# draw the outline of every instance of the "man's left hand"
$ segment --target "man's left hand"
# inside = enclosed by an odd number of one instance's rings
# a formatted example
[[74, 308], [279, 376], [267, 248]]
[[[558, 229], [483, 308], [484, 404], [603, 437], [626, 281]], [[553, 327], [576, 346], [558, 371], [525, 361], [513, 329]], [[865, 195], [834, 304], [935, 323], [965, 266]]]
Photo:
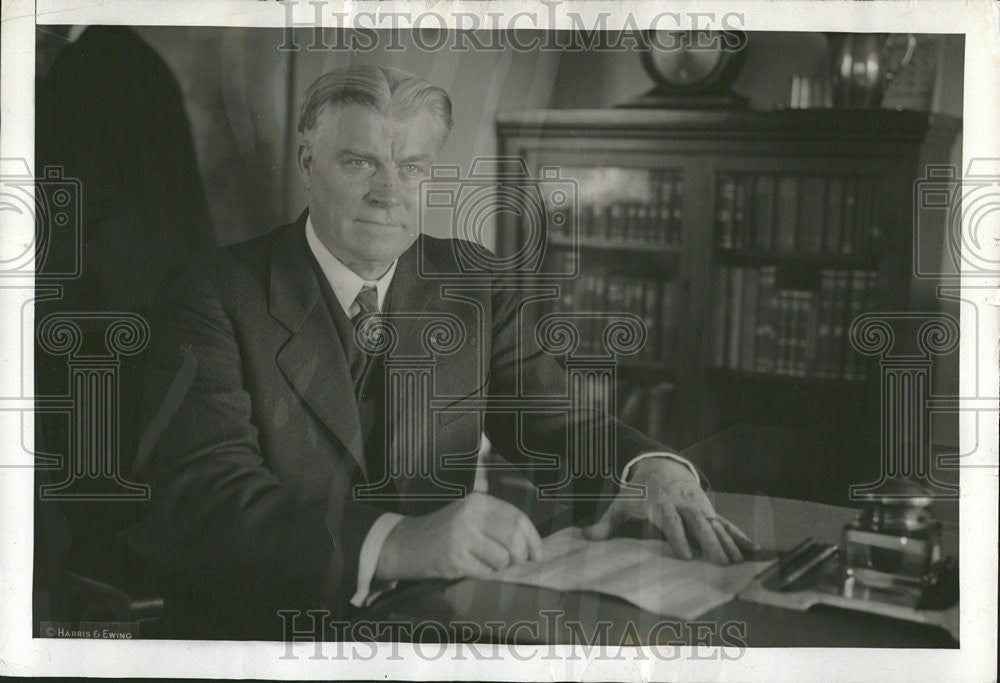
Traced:
[[585, 537], [595, 540], [607, 539], [624, 522], [630, 519], [638, 519], [649, 522], [661, 530], [676, 556], [685, 559], [692, 559], [693, 555], [688, 535], [697, 541], [703, 557], [717, 565], [743, 561], [743, 551], [750, 552], [759, 547], [734, 524], [716, 513], [692, 472], [682, 464], [668, 458], [650, 457], [640, 461], [633, 467], [630, 483], [646, 486], [646, 495], [642, 498], [617, 497], [598, 523], [584, 529]]

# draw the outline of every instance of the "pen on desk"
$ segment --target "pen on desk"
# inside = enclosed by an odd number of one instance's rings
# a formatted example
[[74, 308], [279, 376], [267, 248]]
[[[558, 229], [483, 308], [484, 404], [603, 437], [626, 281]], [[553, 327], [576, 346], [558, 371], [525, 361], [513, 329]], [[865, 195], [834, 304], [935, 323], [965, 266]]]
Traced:
[[783, 579], [779, 586], [779, 590], [786, 588], [794, 583], [821, 564], [835, 553], [838, 549], [836, 545], [828, 545], [823, 550]]
[[797, 559], [802, 552], [812, 545], [814, 541], [812, 537], [808, 537], [785, 553], [779, 562], [778, 567], [779, 574], [787, 571], [790, 567]]

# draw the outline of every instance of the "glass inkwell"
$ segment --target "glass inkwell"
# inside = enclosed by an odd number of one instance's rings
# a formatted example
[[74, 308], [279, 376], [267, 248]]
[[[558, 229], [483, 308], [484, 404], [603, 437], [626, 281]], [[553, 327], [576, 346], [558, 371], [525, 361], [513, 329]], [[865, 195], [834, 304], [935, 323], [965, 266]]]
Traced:
[[927, 577], [941, 558], [941, 527], [927, 509], [933, 499], [919, 486], [906, 480], [896, 479], [890, 481], [875, 494], [869, 496], [855, 519], [845, 526], [842, 533], [844, 596], [864, 600], [873, 599], [905, 604], [918, 602], [924, 590]]

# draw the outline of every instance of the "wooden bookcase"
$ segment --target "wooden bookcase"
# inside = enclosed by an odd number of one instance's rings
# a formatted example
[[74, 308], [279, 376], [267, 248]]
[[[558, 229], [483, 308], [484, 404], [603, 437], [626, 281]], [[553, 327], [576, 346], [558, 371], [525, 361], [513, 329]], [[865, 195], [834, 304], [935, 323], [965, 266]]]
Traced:
[[[912, 282], [913, 188], [928, 163], [945, 163], [961, 121], [927, 113], [881, 110], [695, 111], [610, 109], [526, 111], [497, 116], [498, 153], [521, 158], [535, 177], [547, 167], [577, 184], [577, 203], [570, 208], [548, 209], [546, 265], [560, 272], [575, 257], [579, 277], [561, 283], [561, 300], [551, 306], [574, 311], [629, 311], [642, 316], [650, 333], [643, 351], [620, 360], [618, 410], [624, 419], [681, 449], [731, 424], [746, 422], [877, 435], [878, 388], [869, 361], [852, 350], [845, 335], [852, 318], [871, 310], [907, 310]], [[503, 212], [498, 227], [498, 252], [508, 256], [523, 248], [526, 230], [513, 212]]]

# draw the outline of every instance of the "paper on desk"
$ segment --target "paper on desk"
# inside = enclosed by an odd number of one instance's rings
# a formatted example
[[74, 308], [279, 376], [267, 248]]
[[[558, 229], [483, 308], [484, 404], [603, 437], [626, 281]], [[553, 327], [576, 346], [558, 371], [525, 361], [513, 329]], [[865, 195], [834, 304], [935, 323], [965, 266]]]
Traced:
[[544, 559], [542, 563], [528, 562], [498, 572], [493, 578], [500, 581], [525, 584], [559, 590], [594, 591], [619, 597], [649, 612], [689, 620], [694, 619], [730, 600], [773, 561], [749, 561], [727, 566], [720, 566], [699, 560], [683, 561], [666, 555], [668, 546], [664, 541], [616, 538], [600, 541], [591, 541], [584, 538], [579, 527], [568, 527], [543, 540]]

